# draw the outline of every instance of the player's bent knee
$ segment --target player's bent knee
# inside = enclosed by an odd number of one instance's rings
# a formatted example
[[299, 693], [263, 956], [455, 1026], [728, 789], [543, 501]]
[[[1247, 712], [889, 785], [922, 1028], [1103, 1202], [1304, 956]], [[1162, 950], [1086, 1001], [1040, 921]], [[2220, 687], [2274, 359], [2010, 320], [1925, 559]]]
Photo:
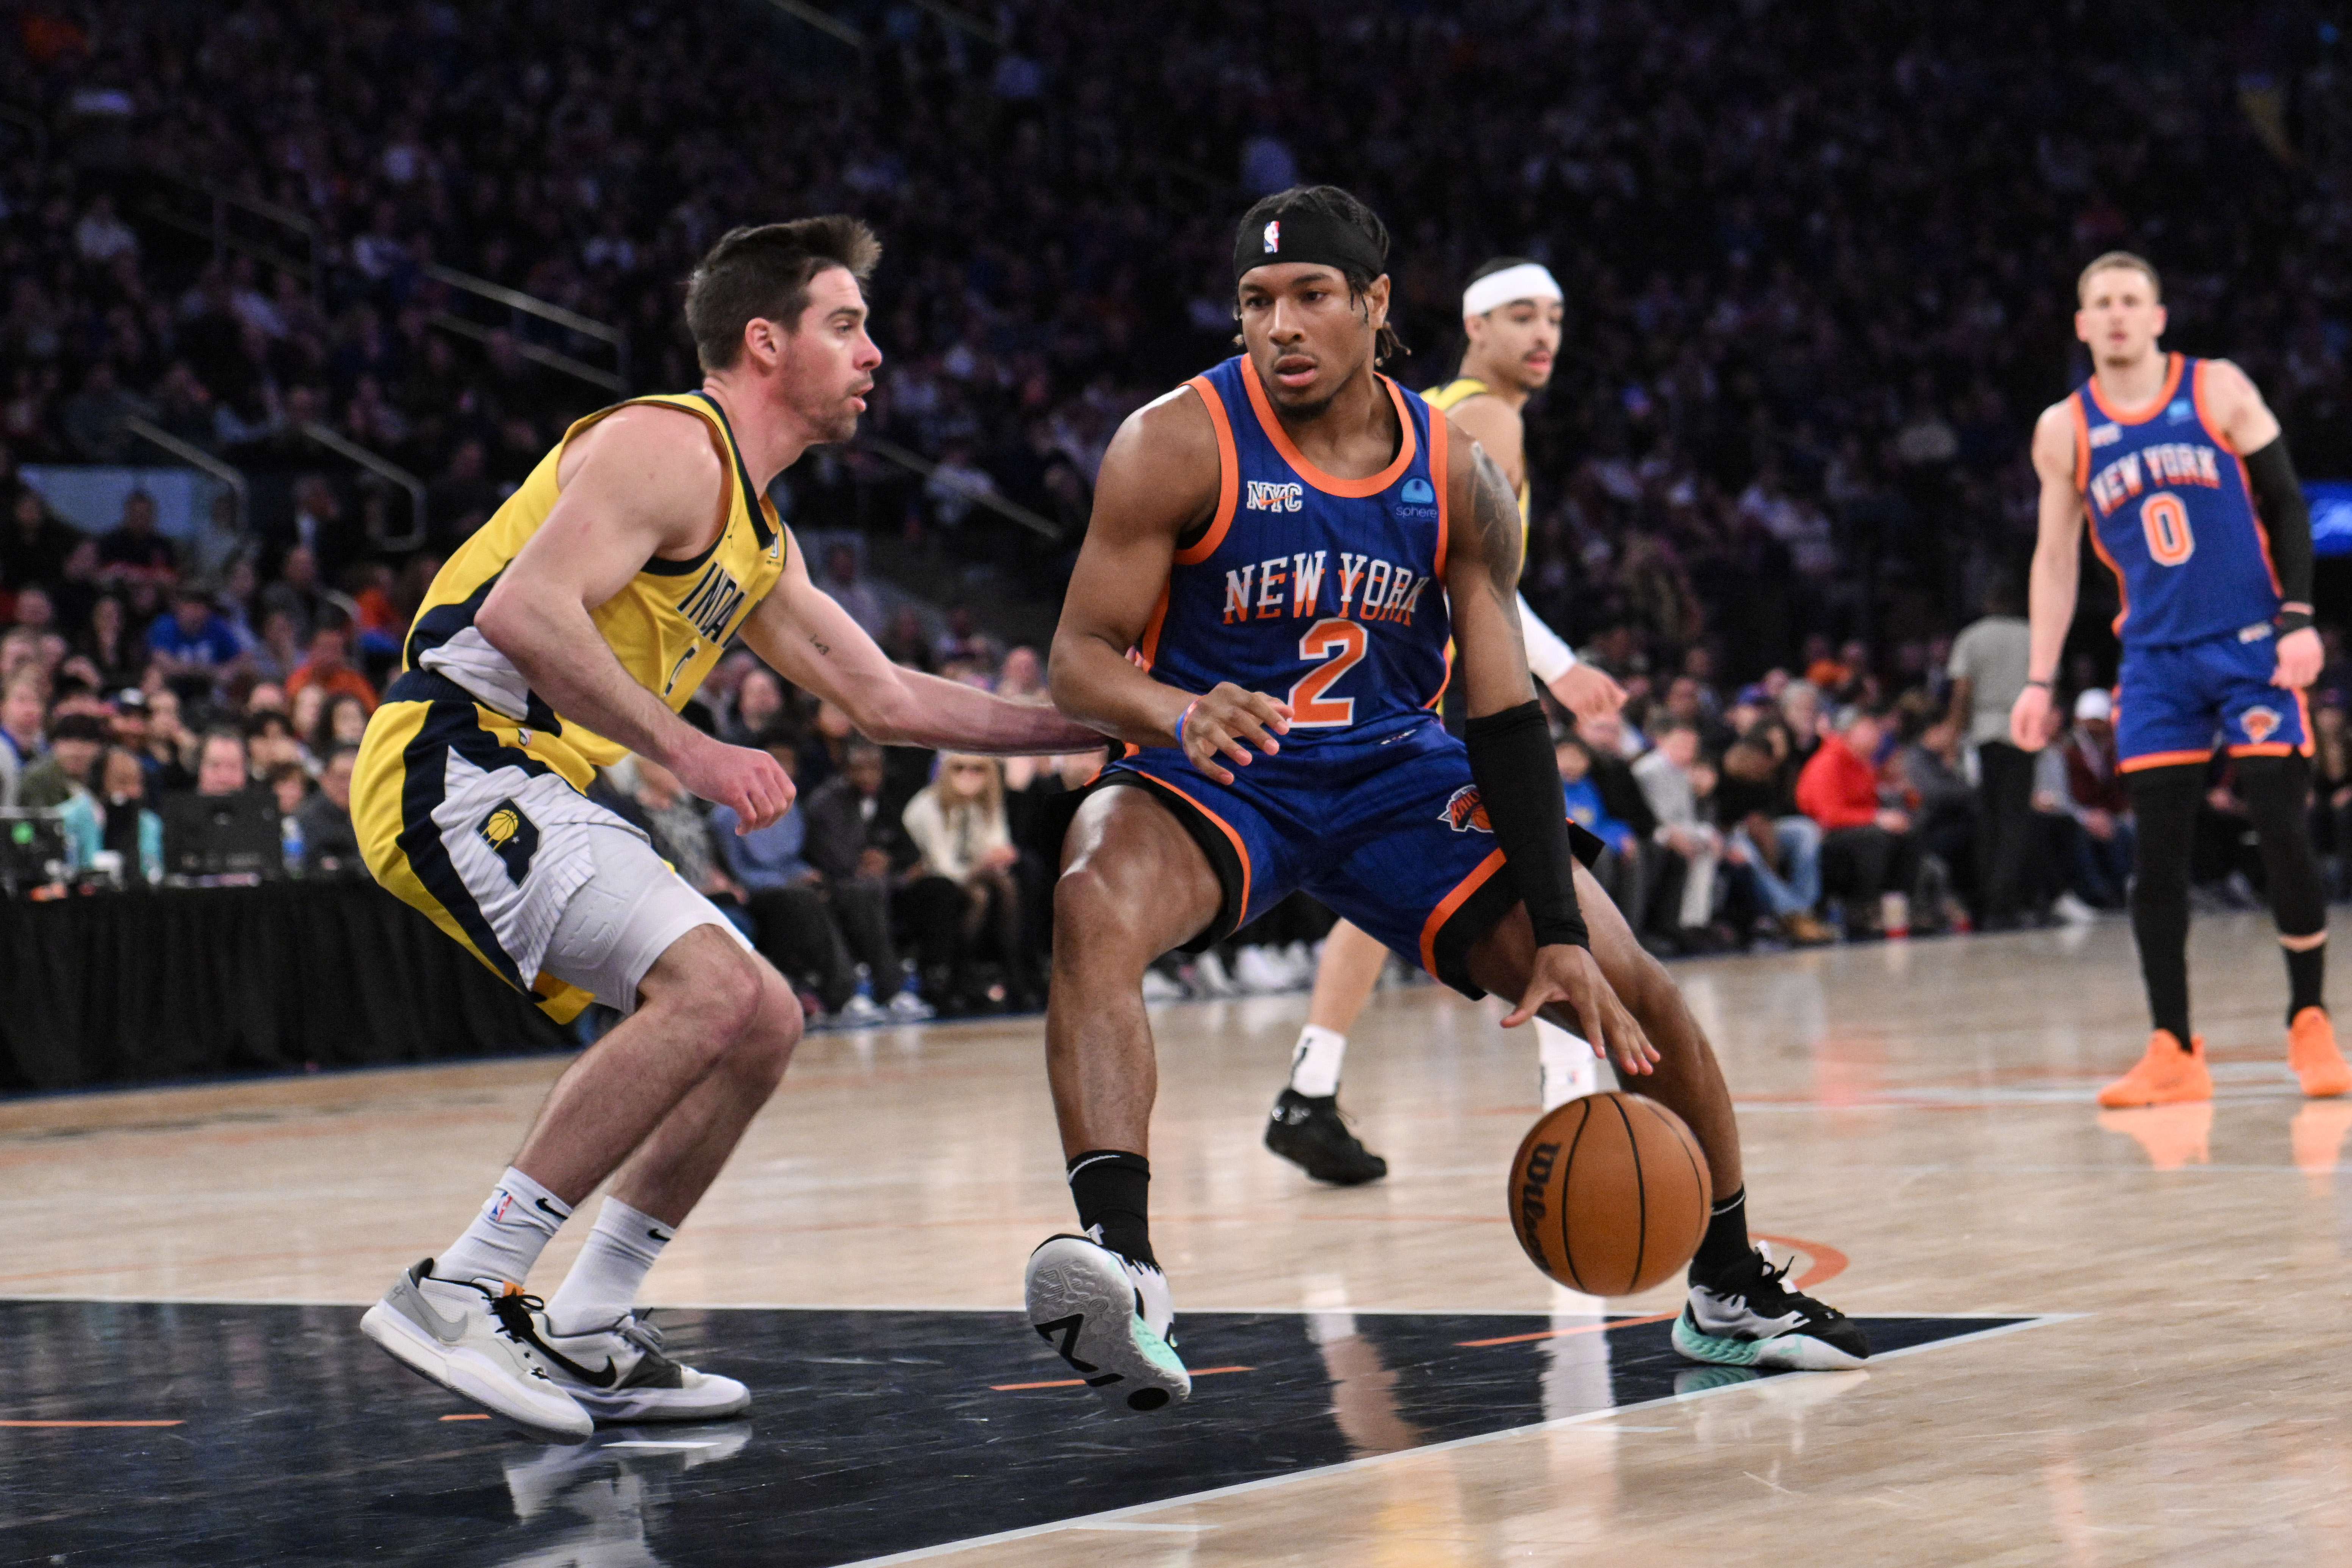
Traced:
[[733, 941], [730, 933], [706, 925], [689, 931], [664, 953], [641, 987], [645, 999], [640, 1011], [657, 1011], [679, 1022], [695, 1048], [707, 1051], [714, 1060], [744, 1036], [761, 1014], [765, 988], [764, 965]]
[[1084, 858], [1065, 870], [1056, 882], [1054, 896], [1055, 925], [1055, 963], [1147, 963], [1170, 943], [1154, 944], [1157, 937], [1146, 926], [1160, 923], [1150, 900], [1125, 885], [1126, 878], [1106, 874]]
[[754, 959], [761, 981], [760, 998], [753, 1018], [728, 1053], [727, 1061], [736, 1073], [760, 1081], [770, 1090], [780, 1081], [804, 1031], [806, 1018], [791, 985], [769, 965]]

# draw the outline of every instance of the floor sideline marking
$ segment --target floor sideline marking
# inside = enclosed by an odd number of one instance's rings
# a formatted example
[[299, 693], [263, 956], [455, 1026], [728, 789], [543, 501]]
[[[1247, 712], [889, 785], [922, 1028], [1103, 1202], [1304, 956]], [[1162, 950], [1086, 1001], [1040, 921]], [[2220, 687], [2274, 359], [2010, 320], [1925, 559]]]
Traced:
[[[1443, 1453], [1537, 1432], [1573, 1428], [1631, 1412], [1694, 1401], [1762, 1386], [1778, 1379], [1760, 1376], [1705, 1389], [1419, 1447], [1187, 1494], [1070, 1520], [1055, 1521], [840, 1564], [836, 1568], [887, 1568], [1063, 1531], [1097, 1529], [1107, 1523], [1126, 1523], [1160, 1510], [1212, 1501], [1395, 1462], [1417, 1456]], [[1888, 1360], [1922, 1351], [1947, 1348], [2088, 1315], [2080, 1313], [2000, 1314], [2023, 1320], [1876, 1355], [1872, 1361]], [[1945, 1313], [1926, 1315], [1953, 1318], [1995, 1315]]]

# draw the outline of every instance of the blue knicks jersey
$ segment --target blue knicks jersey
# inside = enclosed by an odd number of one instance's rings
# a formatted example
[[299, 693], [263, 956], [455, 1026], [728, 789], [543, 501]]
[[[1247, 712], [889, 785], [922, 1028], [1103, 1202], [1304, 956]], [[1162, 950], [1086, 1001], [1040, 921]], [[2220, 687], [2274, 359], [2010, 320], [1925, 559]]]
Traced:
[[2075, 473], [2092, 524], [2093, 545], [2117, 578], [2124, 605], [2114, 629], [2130, 646], [2173, 646], [2271, 626], [2283, 599], [2241, 458], [2207, 416], [2206, 362], [2173, 353], [2161, 394], [2141, 409], [2119, 413], [2104, 404], [2094, 378], [2070, 398], [2075, 417]]
[[1200, 693], [1224, 680], [1286, 700], [1295, 711], [1284, 750], [1381, 738], [1427, 716], [1447, 680], [1450, 619], [1443, 576], [1446, 545], [1446, 425], [1421, 397], [1380, 376], [1397, 410], [1403, 437], [1393, 460], [1375, 476], [1351, 481], [1322, 473], [1300, 454], [1281, 427], [1249, 359], [1238, 355], [1185, 384], [1201, 397], [1215, 428], [1220, 456], [1219, 504], [1204, 535], [1175, 553], [1167, 586], [1138, 647], [1142, 665], [1171, 684]]

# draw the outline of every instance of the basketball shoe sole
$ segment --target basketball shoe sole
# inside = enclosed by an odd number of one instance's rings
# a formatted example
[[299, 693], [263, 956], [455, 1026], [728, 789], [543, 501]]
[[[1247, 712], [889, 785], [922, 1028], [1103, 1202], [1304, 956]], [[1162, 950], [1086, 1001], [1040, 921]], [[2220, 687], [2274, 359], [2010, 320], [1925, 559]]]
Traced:
[[[499, 1313], [499, 1299], [478, 1284], [434, 1279], [428, 1258], [404, 1273], [362, 1319], [361, 1331], [381, 1349], [408, 1369], [541, 1441], [579, 1444], [593, 1435], [593, 1424], [589, 1413], [559, 1386]], [[445, 1288], [437, 1292], [454, 1310], [445, 1311], [427, 1293], [428, 1285]], [[512, 1292], [509, 1312], [522, 1310], [520, 1292]], [[480, 1297], [478, 1305], [462, 1292]]]
[[1170, 1407], [1190, 1397], [1191, 1378], [1169, 1340], [1173, 1313], [1160, 1271], [1134, 1264], [1087, 1237], [1060, 1234], [1049, 1238], [1032, 1253], [1026, 1268], [1025, 1300], [1031, 1324], [1113, 1411], [1148, 1412]]
[[1749, 1265], [1712, 1288], [1694, 1282], [1670, 1334], [1673, 1348], [1686, 1359], [1720, 1366], [1813, 1371], [1850, 1370], [1865, 1365], [1869, 1348], [1859, 1325], [1833, 1309], [1786, 1286], [1790, 1264], [1772, 1268], [1768, 1251], [1760, 1247]]

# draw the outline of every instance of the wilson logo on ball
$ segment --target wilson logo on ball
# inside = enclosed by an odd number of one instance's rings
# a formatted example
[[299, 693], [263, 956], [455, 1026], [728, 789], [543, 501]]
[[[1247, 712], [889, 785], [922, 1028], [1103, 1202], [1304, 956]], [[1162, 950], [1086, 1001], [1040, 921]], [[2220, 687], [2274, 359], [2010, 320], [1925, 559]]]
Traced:
[[1520, 1195], [1519, 1214], [1526, 1245], [1533, 1251], [1540, 1253], [1540, 1244], [1537, 1230], [1546, 1213], [1544, 1195], [1546, 1184], [1549, 1182], [1560, 1145], [1555, 1142], [1537, 1145], [1526, 1161]]

